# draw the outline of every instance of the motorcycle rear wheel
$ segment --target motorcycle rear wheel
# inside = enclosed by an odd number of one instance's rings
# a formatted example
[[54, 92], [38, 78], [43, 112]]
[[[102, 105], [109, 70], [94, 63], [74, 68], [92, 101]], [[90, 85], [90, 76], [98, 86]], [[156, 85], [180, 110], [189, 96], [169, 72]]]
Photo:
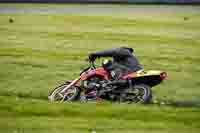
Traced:
[[51, 92], [48, 97], [49, 100], [52, 101], [58, 101], [62, 102], [67, 101], [74, 101], [78, 99], [80, 95], [80, 89], [78, 87], [74, 86], [73, 86], [68, 89], [63, 93], [61, 93], [63, 89], [69, 85], [70, 84], [67, 83], [63, 84], [57, 87], [52, 91]]
[[130, 96], [131, 98], [129, 100], [130, 102], [137, 103], [148, 104], [152, 102], [152, 94], [151, 87], [147, 85], [143, 84], [136, 84], [138, 85], [134, 85], [132, 89], [131, 87], [128, 91], [129, 91], [126, 95], [126, 97]]

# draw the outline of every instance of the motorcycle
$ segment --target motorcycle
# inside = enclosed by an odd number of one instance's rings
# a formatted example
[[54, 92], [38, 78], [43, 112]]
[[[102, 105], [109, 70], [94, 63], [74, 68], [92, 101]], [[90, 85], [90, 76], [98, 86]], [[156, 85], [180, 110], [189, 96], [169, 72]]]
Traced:
[[134, 72], [129, 73], [125, 75], [120, 78], [120, 82], [116, 84], [112, 84], [112, 77], [111, 73], [106, 70], [103, 66], [96, 68], [95, 63], [94, 61], [89, 61], [89, 67], [86, 68], [80, 72], [80, 76], [75, 79], [71, 81], [65, 81], [65, 83], [57, 87], [51, 91], [48, 97], [49, 101], [58, 101], [62, 102], [67, 101], [67, 102], [72, 101], [90, 101], [107, 100], [117, 102], [140, 103], [145, 103], [143, 104], [151, 103], [152, 101], [152, 92], [151, 88], [159, 84], [167, 78], [167, 73], [163, 71], [154, 70], [150, 70], [148, 71], [142, 70]]

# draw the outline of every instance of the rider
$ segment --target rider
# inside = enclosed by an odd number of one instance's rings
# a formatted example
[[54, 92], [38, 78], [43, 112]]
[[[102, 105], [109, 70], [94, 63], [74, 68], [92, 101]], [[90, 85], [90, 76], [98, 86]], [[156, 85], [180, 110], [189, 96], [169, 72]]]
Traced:
[[120, 77], [127, 74], [131, 72], [135, 72], [143, 69], [142, 65], [141, 65], [136, 57], [133, 52], [135, 51], [131, 48], [127, 47], [120, 47], [118, 48], [109, 49], [101, 51], [100, 51], [93, 53], [89, 54], [89, 57], [90, 61], [95, 61], [96, 58], [105, 57], [113, 57], [113, 60], [111, 61], [107, 61], [103, 62], [103, 66], [106, 66], [108, 70], [111, 74], [116, 84], [118, 82]]

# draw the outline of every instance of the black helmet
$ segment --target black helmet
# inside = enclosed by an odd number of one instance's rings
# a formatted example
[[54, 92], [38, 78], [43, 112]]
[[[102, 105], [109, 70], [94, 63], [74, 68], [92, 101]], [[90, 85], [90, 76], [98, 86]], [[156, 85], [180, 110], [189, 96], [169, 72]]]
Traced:
[[103, 68], [107, 70], [110, 70], [112, 65], [113, 64], [111, 60], [105, 59], [104, 59], [102, 63]]

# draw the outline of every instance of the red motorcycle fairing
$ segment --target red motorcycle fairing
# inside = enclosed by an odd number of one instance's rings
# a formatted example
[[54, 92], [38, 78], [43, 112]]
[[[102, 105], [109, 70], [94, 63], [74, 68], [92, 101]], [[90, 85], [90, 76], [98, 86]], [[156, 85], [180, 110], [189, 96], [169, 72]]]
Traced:
[[101, 68], [94, 69], [90, 69], [87, 71], [81, 74], [80, 78], [81, 80], [85, 80], [91, 77], [95, 76], [99, 76], [106, 80], [110, 79], [110, 75], [105, 69], [101, 67]]

